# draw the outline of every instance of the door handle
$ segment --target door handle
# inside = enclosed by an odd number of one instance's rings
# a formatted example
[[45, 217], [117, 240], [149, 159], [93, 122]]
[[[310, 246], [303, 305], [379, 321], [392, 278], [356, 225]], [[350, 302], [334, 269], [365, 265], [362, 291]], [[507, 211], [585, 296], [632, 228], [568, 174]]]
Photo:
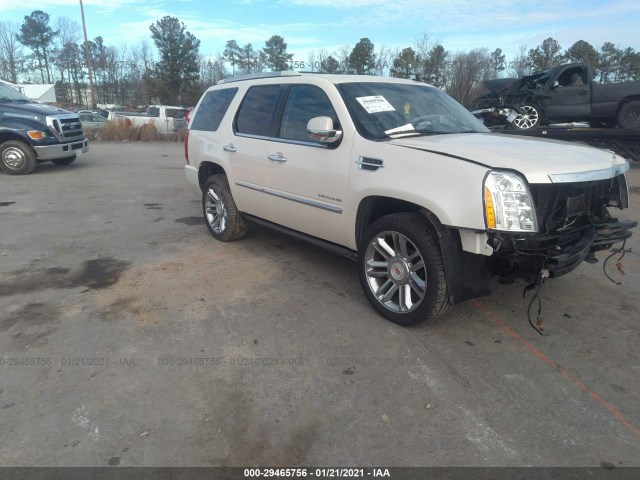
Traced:
[[588, 94], [588, 91], [587, 90], [583, 90], [578, 93], [580, 94], [578, 95], [583, 96]]
[[236, 152], [237, 150], [233, 144], [229, 144], [224, 146], [223, 145], [223, 150], [229, 152]]
[[272, 154], [268, 155], [268, 159], [272, 161], [281, 162], [286, 162], [287, 160], [287, 158], [279, 152], [275, 153], [277, 154]]

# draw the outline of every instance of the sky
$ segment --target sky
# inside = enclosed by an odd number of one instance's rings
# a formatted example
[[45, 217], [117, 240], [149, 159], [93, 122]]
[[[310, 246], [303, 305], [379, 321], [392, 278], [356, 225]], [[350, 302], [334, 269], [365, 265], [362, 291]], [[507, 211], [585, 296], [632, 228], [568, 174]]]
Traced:
[[[178, 17], [201, 42], [200, 53], [207, 55], [223, 51], [227, 40], [236, 40], [241, 46], [250, 42], [256, 49], [264, 47], [264, 42], [273, 35], [283, 36], [294, 61], [308, 61], [308, 51], [324, 48], [330, 54], [345, 44], [352, 47], [363, 37], [369, 38], [378, 50], [382, 45], [390, 49], [412, 47], [426, 34], [432, 43], [439, 42], [450, 52], [465, 51], [484, 46], [491, 51], [500, 47], [509, 59], [517, 55], [520, 46], [537, 47], [545, 38], [553, 37], [566, 49], [579, 40], [585, 40], [598, 49], [607, 40], [619, 47], [631, 47], [640, 51], [640, 0], [553, 0], [539, 1], [475, 0], [446, 0], [437, 2], [420, 0], [173, 0], [83, 0], [89, 39], [102, 35], [106, 45], [122, 46], [136, 44], [145, 39], [151, 44], [149, 25], [166, 15]], [[57, 17], [64, 16], [81, 23], [79, 0], [40, 0], [28, 8], [13, 0], [0, 0], [0, 21], [20, 22], [36, 8], [49, 13], [54, 27]]]

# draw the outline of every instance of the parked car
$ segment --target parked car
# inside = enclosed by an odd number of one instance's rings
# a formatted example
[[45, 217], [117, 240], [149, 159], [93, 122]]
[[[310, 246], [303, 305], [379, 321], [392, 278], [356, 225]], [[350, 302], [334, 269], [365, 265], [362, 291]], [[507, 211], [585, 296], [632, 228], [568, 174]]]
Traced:
[[595, 261], [594, 254], [628, 238], [636, 222], [616, 220], [613, 211], [628, 206], [628, 191], [624, 173], [630, 167], [626, 160], [610, 152], [578, 145], [493, 134], [457, 102], [438, 89], [415, 81], [367, 76], [281, 73], [225, 79], [207, 90], [192, 113], [185, 146], [187, 179], [201, 195], [203, 216], [210, 233], [219, 241], [239, 240], [246, 234], [249, 220], [307, 240], [357, 260], [361, 285], [372, 306], [386, 318], [404, 326], [440, 317], [450, 305], [488, 293], [491, 275], [520, 276], [536, 286], [545, 278], [568, 274], [585, 260]]
[[118, 112], [110, 112], [109, 119], [115, 119], [122, 118], [130, 121], [133, 126], [141, 126], [147, 124], [153, 124], [159, 134], [166, 134], [178, 131], [186, 127], [186, 123], [184, 118], [188, 110], [187, 108], [171, 106], [157, 105], [152, 105], [147, 108], [146, 113]]
[[75, 161], [77, 154], [87, 152], [89, 148], [78, 115], [68, 111], [34, 102], [7, 85], [0, 84], [0, 170], [11, 175], [22, 175], [32, 173], [38, 163], [49, 161], [59, 165], [68, 165]]
[[108, 123], [107, 119], [101, 115], [90, 112], [89, 113], [83, 112], [79, 112], [79, 118], [82, 125], [83, 129], [87, 129], [91, 131], [94, 135]]
[[497, 79], [484, 82], [489, 92], [478, 99], [476, 103], [476, 110], [483, 110], [480, 114], [490, 122], [507, 119], [515, 128], [522, 129], [535, 128], [548, 123], [569, 122], [589, 122], [592, 127], [609, 127], [618, 126], [625, 129], [640, 129], [640, 82], [598, 84], [594, 82], [591, 67], [579, 64], [568, 64], [559, 66], [537, 74], [517, 79]]

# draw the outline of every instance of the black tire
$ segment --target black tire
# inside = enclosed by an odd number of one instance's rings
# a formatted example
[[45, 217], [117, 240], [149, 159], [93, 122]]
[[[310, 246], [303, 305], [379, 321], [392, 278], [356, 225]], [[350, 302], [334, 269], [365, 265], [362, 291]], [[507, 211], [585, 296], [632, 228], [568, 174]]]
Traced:
[[527, 130], [539, 127], [542, 121], [542, 115], [540, 110], [538, 106], [532, 103], [526, 103], [520, 108], [523, 112], [516, 117], [512, 123], [513, 127], [520, 130]]
[[57, 165], [69, 165], [74, 162], [77, 158], [77, 155], [74, 154], [73, 156], [59, 159], [55, 159], [51, 161]]
[[622, 105], [616, 117], [617, 123], [621, 128], [626, 129], [636, 130], [640, 129], [640, 101], [636, 100], [631, 100]]
[[0, 146], [0, 169], [4, 172], [10, 175], [24, 175], [32, 173], [35, 169], [37, 164], [35, 153], [29, 145], [19, 141], [12, 140], [4, 142]]
[[[441, 251], [437, 235], [432, 225], [420, 214], [407, 212], [387, 215], [373, 222], [365, 231], [360, 243], [358, 252], [359, 274], [361, 285], [367, 298], [374, 308], [386, 319], [403, 326], [409, 326], [433, 320], [445, 313], [450, 305], [447, 292], [447, 283]], [[389, 242], [393, 243], [393, 254], [380, 245], [384, 242], [389, 247]]]
[[232, 195], [226, 176], [222, 174], [217, 174], [209, 177], [205, 182], [202, 197], [203, 214], [208, 228], [210, 232], [216, 239], [224, 242], [238, 240], [246, 235], [248, 228], [247, 221], [238, 210]]

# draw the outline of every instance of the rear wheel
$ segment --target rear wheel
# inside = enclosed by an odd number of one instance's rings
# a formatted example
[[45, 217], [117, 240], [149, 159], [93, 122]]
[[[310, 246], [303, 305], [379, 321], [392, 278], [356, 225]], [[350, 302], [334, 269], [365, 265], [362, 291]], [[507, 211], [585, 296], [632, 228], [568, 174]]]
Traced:
[[52, 160], [53, 163], [57, 165], [69, 165], [74, 162], [77, 158], [77, 155], [74, 154], [73, 156], [57, 159]]
[[541, 123], [542, 117], [539, 109], [536, 105], [532, 104], [525, 104], [521, 109], [521, 113], [515, 118], [512, 124], [515, 128], [523, 130], [539, 127]]
[[625, 103], [620, 109], [617, 116], [617, 122], [619, 126], [625, 129], [640, 129], [640, 101], [634, 100]]
[[0, 169], [10, 175], [25, 175], [34, 171], [37, 164], [36, 156], [32, 148], [28, 145], [19, 141], [10, 140], [5, 142], [0, 145]]
[[449, 306], [444, 265], [436, 233], [424, 217], [415, 213], [399, 213], [385, 216], [377, 220], [368, 227], [363, 236], [359, 250], [359, 269], [361, 285], [369, 301], [377, 311], [390, 321], [405, 326], [413, 325], [434, 319], [443, 314]]
[[202, 200], [203, 213], [210, 233], [217, 239], [221, 241], [231, 241], [240, 239], [245, 236], [248, 228], [246, 220], [238, 210], [232, 195], [226, 176], [221, 174], [211, 176], [206, 180], [203, 191]]

